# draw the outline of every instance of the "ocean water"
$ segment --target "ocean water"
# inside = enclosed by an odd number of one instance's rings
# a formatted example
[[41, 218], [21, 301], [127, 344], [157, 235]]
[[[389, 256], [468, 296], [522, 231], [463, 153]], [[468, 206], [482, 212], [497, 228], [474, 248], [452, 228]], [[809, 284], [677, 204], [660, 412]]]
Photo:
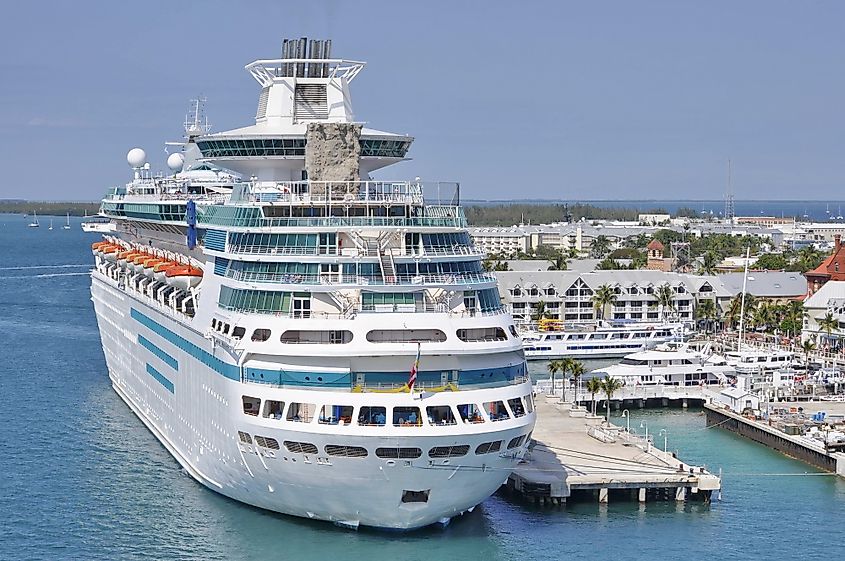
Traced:
[[0, 560], [127, 559], [346, 560], [369, 559], [430, 560], [637, 559], [728, 556], [735, 560], [770, 558], [823, 559], [834, 555], [842, 540], [841, 522], [845, 506], [845, 480], [834, 478], [719, 429], [706, 429], [701, 411], [660, 410], [632, 413], [632, 426], [669, 431], [668, 446], [686, 460], [724, 471], [723, 499], [706, 505], [616, 503], [605, 507], [582, 503], [559, 510], [539, 510], [495, 496], [445, 529], [427, 529], [406, 534], [343, 530], [330, 525], [283, 516], [244, 506], [213, 493], [191, 480], [110, 388], [88, 290], [89, 246], [98, 236], [80, 231], [78, 220], [72, 220], [72, 230], [47, 230], [44, 218], [40, 229], [29, 229], [23, 216], [0, 215], [0, 327], [3, 365], [0, 392]]

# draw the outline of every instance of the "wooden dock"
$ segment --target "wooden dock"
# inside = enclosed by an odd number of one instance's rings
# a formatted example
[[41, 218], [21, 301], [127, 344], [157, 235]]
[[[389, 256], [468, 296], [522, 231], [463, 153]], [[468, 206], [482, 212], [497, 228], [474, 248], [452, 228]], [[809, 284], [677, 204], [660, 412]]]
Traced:
[[558, 505], [572, 499], [590, 499], [605, 503], [611, 500], [636, 500], [642, 502], [657, 500], [697, 500], [708, 501], [713, 491], [720, 489], [720, 479], [699, 466], [692, 466], [657, 448], [651, 443], [616, 426], [605, 427], [602, 418], [592, 418], [581, 408], [572, 409], [571, 404], [561, 404], [558, 397], [538, 396], [536, 400], [538, 419], [533, 435], [533, 444], [524, 462], [514, 470], [505, 485], [508, 492], [529, 501], [543, 505]]
[[[707, 425], [729, 430], [773, 449], [825, 471], [845, 477], [845, 454], [837, 449], [826, 448], [824, 444], [819, 441], [806, 436], [794, 435], [789, 435], [771, 426], [766, 421], [746, 418], [716, 403], [706, 403], [705, 408]], [[828, 409], [836, 404], [813, 404]]]

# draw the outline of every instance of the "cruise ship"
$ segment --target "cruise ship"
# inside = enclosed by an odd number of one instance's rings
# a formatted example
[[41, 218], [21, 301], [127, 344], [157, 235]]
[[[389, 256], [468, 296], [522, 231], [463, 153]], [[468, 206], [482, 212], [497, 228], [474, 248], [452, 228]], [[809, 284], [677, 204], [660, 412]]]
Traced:
[[494, 276], [482, 272], [481, 255], [469, 238], [456, 184], [375, 180], [373, 172], [404, 160], [414, 138], [364, 127], [353, 115], [349, 86], [365, 66], [362, 62], [331, 58], [331, 41], [284, 40], [281, 59], [252, 61], [245, 69], [260, 85], [255, 123], [235, 130], [211, 133], [197, 103], [186, 123], [185, 138], [168, 157], [169, 173], [154, 175], [142, 149], [131, 149], [127, 158], [134, 176], [127, 184], [108, 190], [100, 210], [116, 227], [92, 246], [95, 262], [91, 291], [110, 380], [114, 389], [189, 475], [207, 488], [256, 507], [354, 528], [410, 529], [448, 522], [454, 517], [471, 510], [497, 490], [526, 451], [536, 416], [521, 341], [500, 299]]

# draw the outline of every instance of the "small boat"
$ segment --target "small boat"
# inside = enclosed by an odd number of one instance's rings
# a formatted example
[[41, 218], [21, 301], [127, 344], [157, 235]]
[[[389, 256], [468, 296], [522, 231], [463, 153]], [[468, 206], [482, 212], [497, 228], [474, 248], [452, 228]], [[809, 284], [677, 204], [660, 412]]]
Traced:
[[167, 270], [165, 277], [167, 283], [178, 288], [187, 289], [197, 286], [201, 282], [203, 273], [201, 269], [188, 265], [180, 265]]
[[28, 224], [28, 227], [32, 228], [36, 228], [40, 226], [39, 222], [38, 221], [37, 214], [34, 210], [33, 215], [33, 221]]
[[63, 230], [70, 230], [71, 226], [70, 227], [69, 216], [69, 211], [66, 216], [66, 223], [63, 227]]
[[50, 223], [48, 230], [52, 230], [54, 229], [53, 226], [53, 221], [51, 218]]

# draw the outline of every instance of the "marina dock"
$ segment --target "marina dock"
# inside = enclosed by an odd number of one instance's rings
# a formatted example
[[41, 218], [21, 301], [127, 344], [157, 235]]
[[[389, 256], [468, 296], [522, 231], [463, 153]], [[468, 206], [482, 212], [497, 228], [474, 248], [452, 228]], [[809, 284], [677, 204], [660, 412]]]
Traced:
[[605, 427], [602, 417], [591, 417], [584, 408], [572, 408], [570, 404], [561, 404], [558, 397], [538, 395], [536, 401], [538, 418], [533, 435], [533, 442], [524, 462], [514, 470], [505, 485], [508, 492], [526, 500], [542, 505], [558, 505], [574, 499], [586, 499], [606, 503], [612, 500], [635, 500], [641, 502], [657, 500], [709, 500], [712, 492], [721, 489], [720, 478], [708, 472], [704, 467], [689, 465], [671, 454], [657, 448], [648, 440], [613, 425]]
[[[821, 441], [798, 434], [792, 435], [777, 429], [764, 420], [753, 419], [740, 415], [717, 403], [705, 403], [705, 409], [707, 426], [722, 428], [743, 436], [789, 456], [805, 462], [824, 471], [830, 472], [845, 477], [845, 452], [827, 447]], [[842, 404], [826, 403], [824, 409], [834, 408]], [[820, 404], [814, 404], [807, 410], [817, 410]]]

